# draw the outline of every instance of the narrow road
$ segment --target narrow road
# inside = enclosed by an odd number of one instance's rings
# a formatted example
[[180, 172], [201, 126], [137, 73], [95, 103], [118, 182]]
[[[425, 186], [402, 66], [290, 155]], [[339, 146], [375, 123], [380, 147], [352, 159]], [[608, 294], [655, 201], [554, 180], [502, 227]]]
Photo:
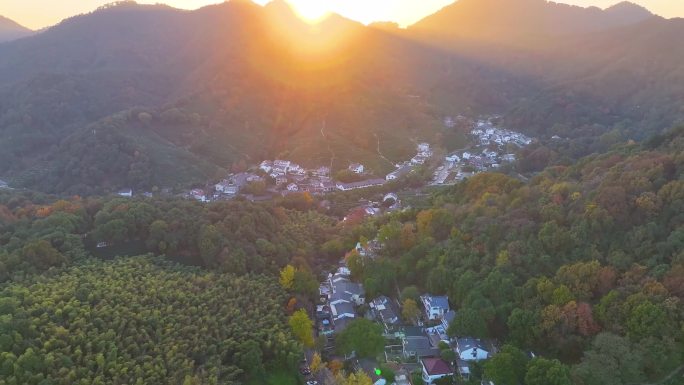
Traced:
[[330, 163], [329, 167], [332, 172], [333, 166], [333, 164], [336, 158], [336, 154], [335, 153], [332, 149], [328, 140], [328, 138], [326, 134], [325, 133], [325, 129], [327, 124], [327, 120], [325, 118], [321, 127], [320, 133], [325, 140], [326, 142], [327, 148], [331, 155]]
[[386, 157], [382, 153], [380, 149], [380, 139], [377, 133], [373, 132], [373, 134], [375, 137], [377, 141], [377, 150], [376, 148], [377, 153], [380, 157], [391, 165], [394, 166], [394, 163], [392, 162]]

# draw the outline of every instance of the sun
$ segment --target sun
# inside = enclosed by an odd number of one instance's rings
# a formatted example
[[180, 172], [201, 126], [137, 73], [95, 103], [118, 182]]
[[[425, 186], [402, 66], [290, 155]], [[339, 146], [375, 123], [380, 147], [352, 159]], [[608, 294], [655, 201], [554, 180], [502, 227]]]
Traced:
[[326, 0], [287, 0], [299, 17], [300, 17], [307, 22], [312, 23], [316, 23], [326, 18], [330, 13], [329, 9], [327, 5], [328, 1]]

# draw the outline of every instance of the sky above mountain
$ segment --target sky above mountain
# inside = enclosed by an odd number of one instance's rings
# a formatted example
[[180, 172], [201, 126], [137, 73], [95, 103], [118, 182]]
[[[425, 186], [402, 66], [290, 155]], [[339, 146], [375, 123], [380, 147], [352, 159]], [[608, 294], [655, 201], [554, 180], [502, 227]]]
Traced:
[[[289, 1], [306, 8], [310, 12], [314, 12], [324, 8], [352, 19], [365, 23], [370, 23], [376, 21], [393, 21], [405, 26], [411, 24], [453, 2], [452, 0], [296, 0]], [[0, 4], [0, 14], [18, 22], [32, 29], [39, 29], [53, 25], [65, 18], [78, 14], [91, 11], [97, 7], [111, 2], [113, 0], [3, 0]], [[653, 12], [664, 17], [684, 17], [684, 0], [634, 0], [633, 2], [646, 7]], [[219, 0], [139, 0], [138, 3], [165, 3], [175, 7], [187, 9], [194, 9], [207, 5], [222, 2]], [[558, 0], [560, 2], [583, 6], [598, 6], [604, 8], [619, 2], [619, 0]], [[263, 5], [271, 0], [254, 0]]]

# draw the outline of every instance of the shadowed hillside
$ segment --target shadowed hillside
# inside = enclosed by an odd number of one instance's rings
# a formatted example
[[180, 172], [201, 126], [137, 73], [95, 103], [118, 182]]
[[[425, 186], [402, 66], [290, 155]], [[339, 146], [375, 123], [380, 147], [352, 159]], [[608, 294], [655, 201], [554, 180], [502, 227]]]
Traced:
[[[505, 113], [506, 124], [543, 138], [555, 135], [572, 138], [567, 154], [578, 157], [600, 147], [585, 145], [609, 133], [616, 139], [643, 138], [674, 124], [684, 116], [680, 103], [684, 81], [681, 71], [682, 46], [676, 44], [684, 28], [682, 20], [664, 20], [633, 4], [623, 3], [606, 10], [565, 6], [538, 0], [461, 0], [405, 30], [375, 25], [368, 27], [335, 15], [314, 26], [302, 22], [282, 0], [262, 7], [245, 0], [237, 0], [193, 11], [183, 11], [161, 5], [120, 4], [69, 19], [35, 36], [0, 45], [0, 174], [17, 184], [55, 192], [106, 191], [125, 186], [148, 188], [129, 175], [132, 160], [118, 166], [115, 176], [102, 158], [74, 152], [71, 144], [106, 121], [128, 114], [144, 112], [152, 117], [142, 129], [137, 120], [116, 130], [134, 142], [147, 143], [136, 150], [147, 159], [167, 159], [149, 163], [153, 175], [174, 174], [163, 167], [180, 162], [190, 172], [177, 173], [177, 180], [162, 178], [158, 183], [189, 185], [239, 163], [254, 164], [266, 158], [287, 157], [308, 166], [330, 165], [339, 170], [355, 160], [381, 175], [392, 166], [378, 154], [378, 149], [393, 162], [408, 158], [417, 140], [439, 143], [451, 132], [441, 124], [444, 115]], [[193, 118], [170, 123], [167, 119], [177, 113]], [[108, 173], [107, 180], [85, 176]], [[57, 175], [61, 183], [46, 182]]]

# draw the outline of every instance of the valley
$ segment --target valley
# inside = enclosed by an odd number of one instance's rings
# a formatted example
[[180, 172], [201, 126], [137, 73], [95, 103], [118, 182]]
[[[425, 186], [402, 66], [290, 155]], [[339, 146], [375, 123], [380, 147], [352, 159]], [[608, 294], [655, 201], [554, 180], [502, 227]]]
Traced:
[[[194, 9], [121, 0], [79, 15], [68, 1], [55, 6], [75, 11], [59, 24], [34, 31], [0, 16], [0, 385], [603, 385], [680, 384], [684, 359], [684, 107], [684, 19], [662, 17], [635, 3], [583, 7], [541, 0], [457, 0], [408, 25], [380, 22], [366, 23], [325, 10], [325, 2], [231, 0]], [[419, 2], [392, 2], [391, 10], [415, 8]], [[357, 11], [370, 12], [377, 3], [368, 0]]]

